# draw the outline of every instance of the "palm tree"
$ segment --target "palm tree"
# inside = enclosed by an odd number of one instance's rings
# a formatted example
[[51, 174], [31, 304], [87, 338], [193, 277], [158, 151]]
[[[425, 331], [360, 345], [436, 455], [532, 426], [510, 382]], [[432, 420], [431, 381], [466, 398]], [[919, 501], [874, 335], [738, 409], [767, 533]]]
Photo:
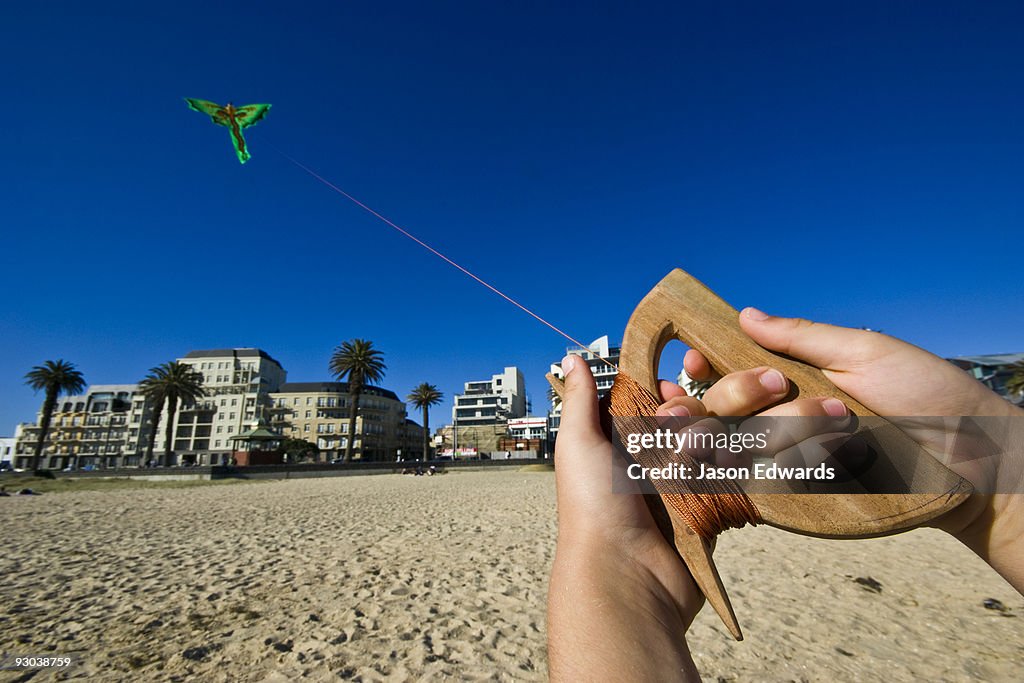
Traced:
[[334, 349], [329, 362], [329, 372], [340, 381], [347, 379], [351, 403], [348, 424], [348, 433], [344, 461], [351, 461], [355, 437], [355, 428], [359, 399], [365, 385], [375, 385], [380, 383], [383, 379], [386, 366], [383, 361], [383, 353], [375, 349], [371, 341], [356, 338], [342, 343]]
[[438, 391], [437, 386], [427, 383], [420, 383], [407, 397], [407, 401], [414, 405], [413, 406], [422, 410], [423, 418], [423, 461], [428, 460], [429, 448], [429, 407], [439, 404], [444, 395]]
[[140, 390], [146, 400], [153, 408], [150, 421], [150, 425], [143, 465], [148, 467], [152, 459], [158, 427], [166, 399], [162, 393], [163, 388], [154, 377], [152, 383], [148, 377], [140, 382]]
[[1005, 389], [1007, 393], [1011, 398], [1024, 394], [1024, 359], [1011, 365], [1012, 373], [1005, 385]]
[[179, 403], [190, 404], [205, 396], [206, 392], [202, 386], [203, 376], [190, 365], [174, 361], [165, 363], [151, 369], [149, 373], [140, 383], [140, 389], [144, 396], [154, 404], [155, 410], [146, 455], [147, 462], [151, 459], [157, 428], [166, 401], [168, 413], [165, 434], [165, 448], [163, 462], [164, 466], [170, 466], [173, 456], [173, 436], [174, 422]]
[[41, 390], [45, 392], [39, 425], [40, 429], [33, 456], [32, 467], [33, 471], [39, 470], [39, 463], [58, 397], [62, 394], [73, 395], [81, 393], [86, 386], [83, 374], [75, 368], [74, 364], [61, 360], [45, 361], [43, 365], [34, 367], [25, 376], [26, 384], [37, 392]]

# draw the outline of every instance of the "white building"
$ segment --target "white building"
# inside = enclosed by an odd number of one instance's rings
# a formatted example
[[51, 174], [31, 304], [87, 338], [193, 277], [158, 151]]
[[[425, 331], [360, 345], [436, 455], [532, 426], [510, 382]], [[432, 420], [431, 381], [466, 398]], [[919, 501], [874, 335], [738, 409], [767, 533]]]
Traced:
[[542, 416], [531, 416], [519, 418], [510, 419], [507, 426], [509, 436], [514, 439], [525, 440], [546, 439], [547, 427], [547, 418]]
[[16, 441], [15, 437], [0, 437], [0, 463], [13, 463], [13, 458], [15, 451], [15, 447]]
[[525, 383], [521, 371], [515, 367], [506, 367], [502, 373], [494, 375], [490, 380], [466, 382], [464, 386], [464, 393], [456, 395], [453, 407], [453, 420], [460, 428], [478, 426], [502, 425], [512, 418], [522, 417], [526, 415], [526, 406]]
[[[596, 339], [585, 349], [576, 347], [566, 349], [566, 355], [575, 355], [585, 360], [589, 366], [594, 376], [599, 397], [603, 398], [610, 390], [618, 373], [618, 366], [620, 351], [620, 347], [610, 345], [608, 335]], [[551, 409], [548, 415], [548, 439], [553, 444], [559, 428], [561, 415], [561, 400], [552, 392], [551, 397]], [[559, 378], [565, 378], [560, 362], [550, 365], [550, 373]]]

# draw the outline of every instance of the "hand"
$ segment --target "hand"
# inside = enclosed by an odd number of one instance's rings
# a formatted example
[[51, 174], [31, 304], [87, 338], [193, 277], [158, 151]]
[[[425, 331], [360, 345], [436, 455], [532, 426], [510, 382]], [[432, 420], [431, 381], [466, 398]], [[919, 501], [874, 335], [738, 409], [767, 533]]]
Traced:
[[[555, 454], [558, 507], [558, 541], [550, 584], [548, 618], [549, 670], [551, 680], [699, 679], [683, 637], [704, 600], [672, 545], [665, 541], [637, 488], [635, 495], [612, 492], [613, 448], [600, 430], [596, 387], [588, 365], [576, 356], [567, 356], [562, 363], [565, 379], [561, 424]], [[665, 415], [749, 414], [779, 401], [789, 392], [788, 381], [776, 370], [760, 368], [723, 378], [701, 401], [680, 395], [682, 390], [670, 382], [661, 382], [661, 393], [672, 398], [658, 413]], [[837, 407], [811, 398], [775, 410], [800, 415], [824, 415]]]
[[[796, 319], [769, 316], [749, 307], [739, 315], [740, 326], [753, 340], [765, 348], [794, 357], [822, 369], [828, 380], [879, 415], [897, 417], [892, 421], [931, 454], [973, 484], [978, 492], [963, 504], [932, 523], [949, 532], [985, 559], [1019, 590], [1024, 590], [1024, 506], [1020, 492], [1024, 491], [1024, 454], [1022, 450], [1024, 413], [950, 363], [919, 348], [880, 333], [838, 327]], [[960, 427], [959, 416], [1017, 417], [1001, 421], [1007, 430], [995, 436], [1003, 451], [1002, 457], [971, 457], [976, 441]], [[683, 360], [688, 376], [703, 381], [714, 379], [714, 373], [704, 356], [691, 349]], [[787, 411], [787, 403], [771, 409]], [[744, 415], [739, 410], [729, 414]]]

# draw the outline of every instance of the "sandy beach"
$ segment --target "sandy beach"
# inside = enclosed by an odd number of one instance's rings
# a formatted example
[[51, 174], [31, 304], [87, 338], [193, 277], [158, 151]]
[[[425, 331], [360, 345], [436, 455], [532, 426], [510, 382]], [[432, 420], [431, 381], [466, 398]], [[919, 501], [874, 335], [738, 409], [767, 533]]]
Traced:
[[[0, 499], [3, 541], [0, 569], [0, 651], [9, 655], [73, 654], [79, 663], [67, 671], [44, 670], [31, 680], [175, 681], [406, 680], [545, 680], [545, 610], [547, 579], [555, 542], [554, 476], [551, 472], [456, 472], [438, 477], [371, 476], [266, 482], [192, 488], [89, 491]], [[1024, 658], [1024, 599], [971, 553], [940, 532], [923, 530], [892, 538], [867, 541], [821, 541], [761, 528], [727, 532], [716, 555], [747, 640], [734, 643], [711, 610], [705, 608], [690, 633], [691, 650], [708, 681], [1019, 680]], [[0, 672], [2, 681], [26, 680], [24, 672]], [[984, 608], [986, 598], [1002, 601], [1006, 612]]]

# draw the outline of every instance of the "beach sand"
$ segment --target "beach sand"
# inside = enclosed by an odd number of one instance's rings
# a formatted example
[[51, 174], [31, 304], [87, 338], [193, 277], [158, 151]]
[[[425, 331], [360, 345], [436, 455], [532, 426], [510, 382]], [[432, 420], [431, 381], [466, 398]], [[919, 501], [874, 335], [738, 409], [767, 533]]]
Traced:
[[[10, 655], [73, 654], [80, 663], [65, 672], [43, 671], [32, 679], [259, 681], [324, 680], [545, 680], [545, 611], [547, 580], [555, 542], [554, 474], [504, 470], [417, 477], [389, 475], [279, 481], [181, 489], [90, 491], [0, 499], [3, 545], [0, 561], [0, 651]], [[714, 613], [705, 607], [690, 632], [691, 649], [702, 673], [709, 681], [1019, 680], [1024, 658], [1024, 599], [971, 553], [940, 532], [922, 530], [892, 538], [863, 541], [822, 541], [757, 527], [724, 533], [716, 557], [747, 640], [734, 643]], [[1001, 600], [1010, 615], [982, 607], [987, 597]], [[878, 581], [880, 593], [854, 581], [858, 577]], [[0, 681], [22, 680], [23, 672], [0, 672]]]

